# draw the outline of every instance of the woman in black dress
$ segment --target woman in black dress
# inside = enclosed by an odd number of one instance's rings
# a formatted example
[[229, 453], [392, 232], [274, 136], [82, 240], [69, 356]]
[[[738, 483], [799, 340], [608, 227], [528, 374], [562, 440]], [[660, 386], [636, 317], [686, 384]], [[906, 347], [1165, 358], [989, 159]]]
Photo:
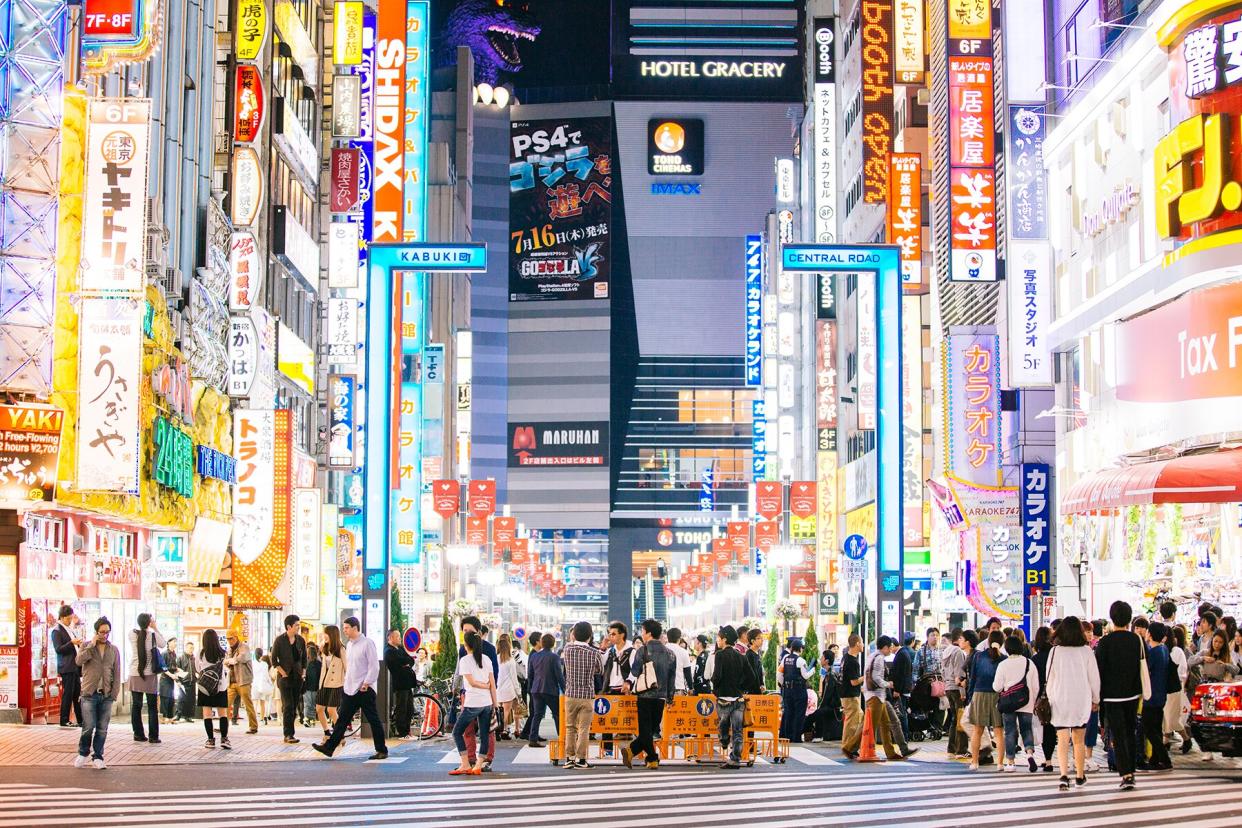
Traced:
[[218, 633], [213, 629], [207, 629], [202, 636], [202, 646], [195, 659], [196, 675], [197, 703], [201, 707], [207, 738], [205, 746], [210, 749], [216, 746], [212, 720], [218, 717], [221, 737], [221, 748], [227, 750], [232, 749], [228, 737], [229, 716], [227, 695], [228, 683], [227, 667], [224, 663], [225, 652], [220, 643]]

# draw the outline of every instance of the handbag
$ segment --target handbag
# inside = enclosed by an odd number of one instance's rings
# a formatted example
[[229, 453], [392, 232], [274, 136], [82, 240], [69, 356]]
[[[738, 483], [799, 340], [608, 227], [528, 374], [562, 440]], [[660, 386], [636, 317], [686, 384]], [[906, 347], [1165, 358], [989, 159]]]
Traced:
[[945, 696], [947, 690], [946, 685], [942, 678], [937, 677], [931, 680], [929, 690], [931, 698], [941, 698]]
[[[1034, 712], [1041, 724], [1046, 726], [1051, 724], [1052, 716], [1050, 701], [1047, 695], [1047, 680], [1041, 686], [1034, 708]], [[1050, 679], [1052, 663], [1055, 659], [1055, 652], [1056, 648], [1054, 647], [1051, 653], [1048, 666], [1045, 672], [1046, 677]]]
[[1142, 693], [1142, 699], [1146, 701], [1150, 700], [1152, 693], [1151, 679], [1146, 656], [1146, 647], [1140, 638], [1140, 674]]
[[152, 670], [154, 674], [162, 674], [167, 672], [168, 668], [164, 652], [158, 648], [153, 648]]
[[755, 718], [748, 699], [743, 698], [742, 723], [743, 729], [753, 728], [755, 724]]
[[1026, 663], [1024, 669], [1022, 680], [1001, 692], [998, 701], [998, 707], [1001, 713], [1016, 713], [1030, 703], [1030, 695], [1027, 677], [1029, 675], [1030, 659], [1025, 659]]
[[659, 690], [659, 684], [654, 665], [644, 646], [644, 651], [646, 659], [643, 664], [643, 668], [641, 673], [636, 680], [634, 686], [634, 693], [639, 694], [646, 692]]
[[529, 712], [526, 702], [519, 696], [514, 700], [513, 715], [516, 718], [525, 718], [528, 716]]

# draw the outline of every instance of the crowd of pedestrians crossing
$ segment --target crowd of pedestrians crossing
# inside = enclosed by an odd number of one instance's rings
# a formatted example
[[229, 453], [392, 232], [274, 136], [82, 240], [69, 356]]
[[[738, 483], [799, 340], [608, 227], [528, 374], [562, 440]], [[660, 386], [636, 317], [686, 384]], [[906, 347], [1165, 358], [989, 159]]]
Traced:
[[[775, 686], [781, 697], [780, 737], [793, 742], [838, 740], [846, 758], [860, 760], [867, 722], [887, 761], [903, 761], [918, 751], [909, 741], [946, 737], [949, 758], [1004, 772], [1058, 772], [1061, 791], [1086, 785], [1089, 772], [1116, 771], [1122, 791], [1135, 789], [1137, 772], [1172, 769], [1170, 750], [1194, 751], [1187, 725], [1188, 701], [1199, 682], [1233, 680], [1242, 670], [1242, 636], [1233, 620], [1208, 603], [1200, 606], [1193, 629], [1176, 624], [1177, 607], [1165, 602], [1155, 617], [1134, 617], [1129, 603], [1113, 603], [1107, 621], [1067, 616], [1037, 629], [1031, 640], [994, 617], [982, 628], [907, 632], [900, 642], [884, 634], [870, 644], [851, 634], [843, 652], [835, 644], [813, 654], [798, 637], [785, 640], [775, 666]], [[158, 745], [161, 724], [201, 716], [208, 749], [230, 750], [229, 728], [245, 710], [249, 735], [278, 712], [286, 744], [297, 743], [294, 722], [323, 728], [314, 750], [331, 758], [359, 711], [368, 724], [377, 761], [389, 755], [376, 695], [381, 665], [388, 671], [392, 700], [389, 737], [411, 739], [412, 694], [429, 676], [431, 661], [425, 649], [407, 653], [399, 630], [390, 630], [382, 657], [355, 617], [325, 628], [319, 643], [306, 643], [298, 616], [289, 615], [269, 652], [253, 651], [231, 630], [222, 642], [215, 630], [205, 630], [198, 642], [166, 640], [149, 614], [140, 614], [128, 637], [128, 663], [123, 665], [109, 618], [97, 618], [89, 635], [71, 607], [63, 607], [51, 638], [63, 684], [59, 724], [82, 729], [76, 766], [105, 768], [104, 748], [113, 705], [128, 688], [134, 740]], [[587, 769], [595, 698], [602, 694], [635, 696], [636, 732], [628, 742], [600, 733], [601, 753], [631, 767], [660, 768], [658, 740], [666, 706], [679, 694], [714, 693], [724, 769], [741, 767], [748, 696], [764, 692], [763, 631], [728, 625], [689, 640], [680, 630], [646, 619], [632, 639], [626, 624], [614, 620], [599, 636], [585, 620], [573, 626], [563, 647], [551, 633], [531, 632], [523, 642], [501, 633], [495, 645], [478, 617], [463, 617], [450, 710], [451, 732], [460, 760], [452, 775], [479, 775], [490, 771], [498, 741], [518, 739], [540, 748], [545, 717], [559, 735], [564, 727], [564, 768]]]

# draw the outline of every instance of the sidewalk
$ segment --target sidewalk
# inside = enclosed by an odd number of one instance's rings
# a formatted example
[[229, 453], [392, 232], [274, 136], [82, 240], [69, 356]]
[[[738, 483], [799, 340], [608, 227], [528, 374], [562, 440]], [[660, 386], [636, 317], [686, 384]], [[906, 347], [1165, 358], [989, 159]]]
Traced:
[[[111, 765], [124, 766], [296, 761], [321, 758], [310, 746], [323, 738], [322, 729], [297, 726], [296, 736], [302, 741], [296, 745], [284, 745], [281, 727], [276, 722], [261, 726], [257, 734], [247, 734], [244, 716], [240, 725], [230, 725], [231, 751], [224, 751], [218, 745], [219, 735], [217, 727], [217, 748], [205, 748], [206, 733], [201, 721], [160, 726], [160, 744], [154, 745], [134, 741], [127, 715], [121, 722], [114, 718], [109, 729], [104, 758]], [[0, 766], [68, 766], [76, 756], [80, 730], [44, 725], [0, 725]], [[344, 741], [333, 756], [346, 758], [369, 756], [373, 751], [371, 740], [354, 737]], [[407, 742], [389, 741], [389, 752], [396, 752]]]

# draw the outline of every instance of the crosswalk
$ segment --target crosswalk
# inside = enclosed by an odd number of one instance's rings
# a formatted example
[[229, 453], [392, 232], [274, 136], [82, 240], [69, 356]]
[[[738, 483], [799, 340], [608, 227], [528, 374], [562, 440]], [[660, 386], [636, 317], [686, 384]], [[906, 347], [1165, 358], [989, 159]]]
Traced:
[[225, 828], [232, 826], [374, 826], [403, 824], [429, 828], [502, 828], [519, 820], [524, 828], [653, 828], [676, 825], [733, 826], [743, 819], [749, 828], [792, 828], [804, 826], [997, 826], [1038, 824], [1063, 828], [1192, 824], [1199, 828], [1237, 825], [1242, 811], [1242, 791], [1236, 780], [1189, 771], [1141, 778], [1137, 792], [1117, 792], [1114, 777], [1093, 777], [1083, 790], [1059, 793], [1054, 777], [1045, 774], [989, 775], [900, 773], [876, 777], [861, 773], [809, 768], [773, 784], [775, 776], [693, 769], [625, 774], [567, 773], [522, 778], [494, 777], [318, 785], [277, 789], [261, 786], [203, 790], [97, 791], [85, 786], [102, 783], [91, 771], [78, 783], [66, 785], [7, 784], [0, 786], [0, 824], [13, 827], [45, 825]]
[[[798, 745], [790, 745], [787, 764], [823, 767], [853, 764], [835, 750], [818, 750]], [[495, 765], [499, 767], [550, 764], [548, 748], [523, 745], [516, 751], [509, 750], [497, 752]], [[942, 751], [922, 751], [911, 757], [910, 761], [919, 764], [948, 761]], [[622, 765], [619, 758], [598, 758], [598, 745], [592, 743], [590, 751], [590, 763], [606, 767]], [[455, 749], [448, 749], [435, 763], [441, 765], [459, 764], [459, 755]], [[680, 757], [662, 760], [662, 766], [693, 766], [698, 764]], [[879, 762], [876, 767], [900, 767], [901, 763]], [[755, 762], [759, 765], [771, 764], [769, 760], [759, 757]], [[440, 751], [439, 747], [422, 749]]]

